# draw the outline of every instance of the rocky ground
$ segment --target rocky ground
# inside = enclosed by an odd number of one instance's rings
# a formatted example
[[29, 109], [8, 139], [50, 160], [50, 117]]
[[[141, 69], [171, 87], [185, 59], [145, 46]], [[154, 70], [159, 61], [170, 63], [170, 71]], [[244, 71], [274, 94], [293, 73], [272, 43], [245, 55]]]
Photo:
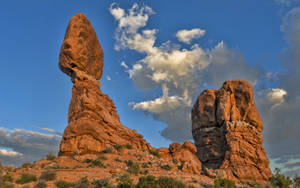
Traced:
[[[184, 164], [175, 160], [170, 160], [161, 156], [156, 150], [150, 151], [135, 149], [129, 149], [131, 145], [123, 146], [119, 145], [114, 148], [107, 148], [102, 154], [89, 154], [82, 156], [64, 156], [40, 160], [31, 164], [25, 164], [19, 168], [15, 168], [7, 166], [3, 167], [3, 174], [9, 174], [14, 178], [13, 183], [17, 179], [24, 173], [34, 174], [38, 180], [42, 173], [49, 171], [55, 172], [57, 177], [53, 180], [47, 181], [47, 187], [56, 187], [55, 183], [59, 180], [64, 180], [68, 182], [75, 182], [86, 176], [90, 181], [107, 178], [114, 184], [118, 184], [120, 177], [125, 174], [129, 174], [132, 179], [137, 182], [139, 177], [151, 174], [151, 175], [159, 177], [164, 176], [179, 179], [187, 185], [192, 185], [195, 187], [201, 187], [201, 185], [212, 185], [215, 179], [193, 172], [194, 171], [183, 170]], [[34, 182], [23, 184], [14, 183], [15, 187], [22, 187], [25, 185], [32, 187], [38, 182], [34, 181]]]

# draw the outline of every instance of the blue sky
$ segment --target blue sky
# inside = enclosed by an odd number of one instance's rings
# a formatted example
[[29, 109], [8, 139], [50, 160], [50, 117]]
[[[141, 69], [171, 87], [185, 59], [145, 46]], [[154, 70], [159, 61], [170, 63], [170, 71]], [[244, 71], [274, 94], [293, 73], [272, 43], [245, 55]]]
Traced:
[[[113, 99], [123, 124], [140, 132], [154, 147], [165, 147], [174, 141], [181, 141], [190, 137], [180, 129], [189, 130], [189, 125], [176, 125], [169, 118], [173, 116], [188, 116], [189, 105], [194, 102], [196, 96], [207, 87], [218, 88], [224, 80], [236, 78], [243, 78], [255, 84], [257, 102], [265, 124], [265, 146], [273, 168], [279, 166], [286, 169], [286, 174], [296, 174], [298, 170], [300, 152], [297, 146], [300, 130], [296, 115], [299, 92], [293, 88], [300, 79], [297, 75], [297, 52], [298, 46], [297, 35], [300, 23], [298, 7], [300, 3], [295, 0], [247, 0], [242, 2], [237, 0], [219, 1], [215, 0], [205, 1], [192, 0], [188, 1], [101, 1], [95, 0], [85, 1], [32, 0], [22, 1], [2, 1], [0, 8], [0, 55], [1, 59], [0, 80], [0, 135], [7, 135], [0, 137], [0, 160], [7, 164], [18, 164], [15, 160], [23, 162], [37, 159], [49, 151], [56, 151], [60, 136], [51, 130], [62, 133], [67, 124], [67, 113], [71, 95], [72, 84], [68, 77], [58, 69], [58, 57], [60, 48], [69, 19], [78, 12], [84, 13], [92, 23], [104, 51], [104, 69], [100, 88]], [[143, 61], [143, 71], [147, 71], [152, 65], [150, 59], [153, 55], [150, 48], [141, 53], [137, 47], [128, 45], [128, 41], [138, 32], [143, 36], [141, 31], [154, 29], [156, 33], [148, 38], [158, 50], [168, 48], [165, 52], [179, 51], [183, 53], [193, 51], [193, 46], [197, 46], [196, 54], [203, 50], [204, 56], [213, 57], [203, 61], [205, 67], [180, 77], [176, 77], [176, 70], [167, 70], [167, 76], [172, 76], [173, 81], [159, 81], [149, 84], [147, 80], [151, 75], [133, 73], [134, 66]], [[134, 11], [135, 15], [147, 15], [147, 20], [133, 33], [126, 32], [129, 27], [122, 27], [112, 10], [123, 9], [125, 12], [124, 19], [136, 2], [138, 6]], [[176, 35], [179, 30], [190, 30], [195, 28], [206, 32], [188, 42], [181, 42]], [[173, 100], [181, 105], [180, 110], [173, 110], [170, 102], [165, 109], [157, 110], [155, 103], [166, 99]], [[44, 140], [41, 151], [34, 150], [37, 146], [31, 143], [40, 139]], [[25, 151], [16, 146], [20, 141], [28, 143]], [[181, 90], [174, 88], [174, 81], [180, 79]], [[123, 33], [127, 36], [127, 40], [120, 39]], [[146, 7], [152, 11], [139, 12]], [[186, 122], [186, 119], [179, 119], [178, 122]], [[18, 152], [9, 156], [7, 152]], [[190, 88], [184, 88], [188, 81]], [[123, 61], [127, 67], [120, 66]], [[286, 146], [292, 148], [286, 151]], [[294, 106], [289, 105], [292, 100]], [[161, 67], [157, 66], [158, 73]], [[222, 61], [224, 65], [217, 64]], [[147, 85], [147, 89], [142, 87]], [[271, 114], [270, 109], [274, 109]]]

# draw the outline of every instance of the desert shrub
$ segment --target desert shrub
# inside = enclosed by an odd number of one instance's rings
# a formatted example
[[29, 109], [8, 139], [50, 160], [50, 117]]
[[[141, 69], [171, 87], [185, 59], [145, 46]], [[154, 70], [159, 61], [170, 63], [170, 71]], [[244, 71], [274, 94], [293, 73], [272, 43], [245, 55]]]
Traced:
[[149, 176], [140, 177], [139, 180], [138, 185], [137, 183], [136, 188], [192, 188], [192, 186], [187, 186], [183, 183], [180, 181], [170, 177], [161, 177], [157, 178], [151, 175], [147, 175]]
[[95, 167], [106, 168], [106, 165], [102, 163], [102, 161], [98, 159], [94, 160], [92, 160], [88, 166], [89, 167]]
[[158, 187], [156, 185], [156, 178], [154, 177], [155, 176], [150, 175], [146, 176], [140, 177], [138, 183], [136, 187], [139, 188], [154, 188]]
[[106, 153], [112, 153], [113, 150], [112, 147], [109, 147], [105, 149], [101, 152]]
[[165, 165], [161, 165], [160, 167], [165, 170], [169, 170], [167, 171], [171, 170], [171, 166], [167, 164]]
[[52, 153], [51, 152], [46, 155], [46, 159], [51, 161], [55, 159], [57, 157]]
[[108, 178], [106, 178], [104, 179], [94, 180], [92, 184], [94, 185], [94, 188], [114, 188], [114, 187], [110, 182]]
[[100, 156], [95, 160], [106, 160], [108, 159], [104, 156]]
[[293, 179], [293, 187], [298, 188], [300, 187], [300, 178], [297, 174]]
[[86, 163], [90, 163], [94, 160], [90, 159], [86, 159], [82, 162]]
[[145, 162], [143, 163], [142, 164], [142, 168], [149, 168], [149, 163]]
[[44, 181], [40, 181], [33, 187], [36, 188], [46, 188], [47, 186], [46, 182]]
[[6, 182], [1, 184], [3, 186], [0, 186], [2, 188], [14, 188], [14, 185], [11, 183]]
[[115, 158], [115, 161], [117, 162], [121, 162], [123, 161], [118, 158]]
[[55, 185], [59, 188], [69, 188], [73, 186], [73, 184], [69, 182], [63, 180], [59, 180], [57, 181], [56, 181]]
[[125, 146], [127, 149], [132, 149], [133, 148], [132, 145], [131, 145], [127, 143]]
[[133, 184], [133, 179], [131, 179], [130, 174], [123, 174], [117, 178], [117, 182], [118, 181], [120, 185], [122, 184], [126, 185], [124, 184], [131, 185]]
[[23, 184], [31, 182], [37, 181], [37, 179], [36, 175], [27, 173], [23, 173], [16, 181], [17, 184]]
[[291, 177], [286, 177], [285, 175], [281, 174], [280, 170], [281, 169], [277, 168], [275, 170], [275, 175], [270, 178], [269, 181], [273, 186], [283, 188], [289, 188], [291, 184], [292, 186], [293, 181], [289, 178]]
[[55, 180], [56, 178], [56, 172], [54, 171], [45, 171], [41, 174], [40, 179], [47, 181]]
[[216, 179], [215, 179], [214, 183], [214, 187], [217, 188], [236, 188], [236, 186], [234, 181], [223, 178], [218, 178]]
[[147, 169], [143, 171], [142, 174], [147, 175], [149, 174], [149, 170]]
[[149, 153], [159, 158], [160, 158], [160, 155], [158, 151], [156, 150], [149, 150]]
[[84, 177], [82, 178], [77, 182], [75, 184], [74, 188], [89, 188], [89, 184], [90, 184], [88, 179], [86, 178], [88, 177]]
[[114, 145], [114, 149], [118, 151], [121, 151], [123, 147], [122, 145], [118, 144], [116, 145]]
[[30, 186], [29, 185], [26, 185], [22, 186], [22, 188], [30, 188]]
[[22, 166], [22, 168], [28, 168], [32, 167], [32, 164], [30, 163], [24, 163]]
[[128, 168], [127, 170], [129, 173], [137, 175], [140, 171], [140, 166], [139, 164], [132, 161], [133, 160], [130, 160], [126, 161], [126, 164]]
[[7, 173], [2, 177], [2, 180], [5, 182], [13, 182], [13, 176], [11, 174]]
[[179, 162], [175, 159], [172, 159], [173, 164], [177, 165], [178, 163]]

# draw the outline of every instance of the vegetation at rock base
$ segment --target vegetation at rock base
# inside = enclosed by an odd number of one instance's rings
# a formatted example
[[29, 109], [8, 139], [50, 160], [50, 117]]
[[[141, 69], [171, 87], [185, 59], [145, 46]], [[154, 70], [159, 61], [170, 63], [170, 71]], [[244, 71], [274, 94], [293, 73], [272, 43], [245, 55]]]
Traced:
[[168, 171], [172, 169], [170, 165], [166, 164], [167, 165], [161, 165], [160, 167], [165, 170], [169, 170]]
[[106, 153], [112, 153], [113, 149], [112, 147], [109, 147], [105, 149], [101, 152]]
[[49, 153], [46, 155], [46, 159], [51, 161], [55, 159], [56, 157], [53, 153]]
[[159, 158], [160, 158], [160, 155], [158, 151], [156, 150], [149, 150], [148, 152], [153, 155]]
[[94, 180], [92, 184], [94, 185], [94, 188], [114, 188], [114, 187], [110, 182], [108, 178], [103, 178], [105, 179]]
[[214, 183], [214, 187], [217, 188], [236, 188], [236, 186], [234, 181], [223, 178], [218, 178], [216, 179], [215, 179]]
[[118, 151], [118, 152], [122, 150], [123, 146], [119, 144], [118, 144], [114, 146], [114, 149]]
[[273, 186], [283, 188], [290, 188], [293, 183], [293, 180], [289, 177], [282, 174], [279, 168], [277, 168], [276, 167], [274, 176], [269, 179], [269, 181]]
[[73, 186], [73, 184], [69, 182], [63, 180], [59, 180], [57, 181], [56, 181], [55, 185], [59, 188], [69, 188]]
[[55, 180], [56, 178], [56, 172], [54, 171], [45, 171], [41, 174], [40, 179], [47, 181]]
[[5, 182], [13, 182], [14, 179], [13, 178], [11, 174], [7, 173], [4, 175], [3, 174], [2, 180]]
[[139, 164], [132, 161], [133, 160], [130, 160], [126, 161], [126, 164], [128, 168], [127, 171], [132, 174], [136, 174], [135, 175], [139, 174], [140, 170], [140, 166]]
[[43, 181], [39, 181], [34, 187], [35, 188], [46, 188], [47, 186], [46, 182], [42, 180]]
[[127, 143], [125, 146], [127, 149], [132, 149], [132, 145], [131, 145]]
[[37, 181], [37, 179], [36, 175], [27, 173], [23, 173], [16, 181], [17, 184], [23, 184], [31, 182]]

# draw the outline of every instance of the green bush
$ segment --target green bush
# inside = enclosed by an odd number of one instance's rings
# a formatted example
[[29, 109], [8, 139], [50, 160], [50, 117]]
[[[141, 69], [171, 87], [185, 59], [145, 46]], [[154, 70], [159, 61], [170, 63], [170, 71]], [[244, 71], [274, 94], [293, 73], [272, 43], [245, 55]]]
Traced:
[[98, 159], [94, 160], [92, 160], [88, 166], [89, 167], [95, 167], [106, 168], [106, 165], [102, 163], [102, 161]]
[[11, 174], [6, 173], [2, 178], [3, 181], [6, 182], [13, 182], [13, 178]]
[[46, 188], [47, 186], [46, 182], [44, 181], [40, 181], [33, 187], [36, 188]]
[[114, 149], [118, 151], [121, 151], [123, 147], [122, 145], [118, 144], [114, 146]]
[[32, 164], [30, 163], [24, 163], [22, 166], [22, 168], [28, 168], [32, 167]]
[[14, 185], [11, 183], [6, 182], [0, 185], [3, 185], [1, 186], [0, 187], [3, 188], [14, 188]]
[[236, 188], [235, 182], [234, 181], [223, 178], [217, 178], [219, 179], [215, 179], [214, 183], [214, 187], [217, 188]]
[[16, 180], [17, 185], [18, 184], [23, 184], [31, 182], [37, 181], [37, 178], [34, 174], [24, 173]]
[[106, 160], [108, 159], [104, 156], [100, 156], [95, 160]]
[[113, 150], [112, 147], [109, 147], [107, 148], [101, 152], [105, 153], [112, 153]]
[[184, 184], [182, 182], [170, 177], [161, 177], [157, 178], [151, 175], [147, 175], [149, 176], [140, 177], [139, 180], [138, 185], [137, 183], [136, 188], [192, 188], [192, 186], [187, 186]]
[[169, 170], [167, 171], [171, 170], [171, 166], [167, 164], [166, 165], [162, 165], [161, 168], [165, 170]]
[[92, 184], [94, 185], [94, 188], [114, 188], [114, 187], [110, 182], [108, 178], [106, 178], [104, 179], [94, 180]]
[[160, 155], [158, 151], [156, 150], [149, 150], [149, 153], [159, 158], [160, 158]]
[[293, 179], [293, 185], [295, 188], [299, 188], [300, 186], [300, 178], [297, 174]]
[[133, 148], [132, 145], [131, 145], [127, 143], [125, 146], [127, 149], [132, 149]]
[[269, 179], [269, 181], [273, 186], [283, 188], [289, 188], [291, 184], [292, 186], [293, 181], [288, 177], [287, 177], [282, 174], [281, 173], [279, 168], [276, 168], [275, 171], [275, 175]]
[[115, 158], [115, 161], [117, 162], [121, 162], [123, 161], [118, 158]]
[[63, 180], [59, 180], [57, 181], [56, 181], [55, 185], [59, 188], [69, 188], [73, 186], [73, 184], [69, 182]]
[[139, 174], [140, 170], [140, 166], [139, 164], [134, 162], [131, 160], [130, 160], [126, 162], [128, 168], [127, 171], [132, 174], [136, 174], [135, 175]]
[[74, 188], [89, 188], [89, 182], [87, 178], [88, 177], [83, 177], [85, 178], [81, 178], [77, 183], [76, 181]]
[[55, 180], [56, 178], [56, 172], [54, 171], [46, 171], [42, 173], [40, 177], [40, 179], [47, 181]]
[[57, 157], [52, 153], [51, 152], [46, 155], [46, 159], [51, 161], [55, 159]]
[[119, 183], [120, 184], [125, 184], [132, 185], [133, 181], [130, 176], [130, 174], [124, 174], [120, 176], [117, 178], [117, 180]]

